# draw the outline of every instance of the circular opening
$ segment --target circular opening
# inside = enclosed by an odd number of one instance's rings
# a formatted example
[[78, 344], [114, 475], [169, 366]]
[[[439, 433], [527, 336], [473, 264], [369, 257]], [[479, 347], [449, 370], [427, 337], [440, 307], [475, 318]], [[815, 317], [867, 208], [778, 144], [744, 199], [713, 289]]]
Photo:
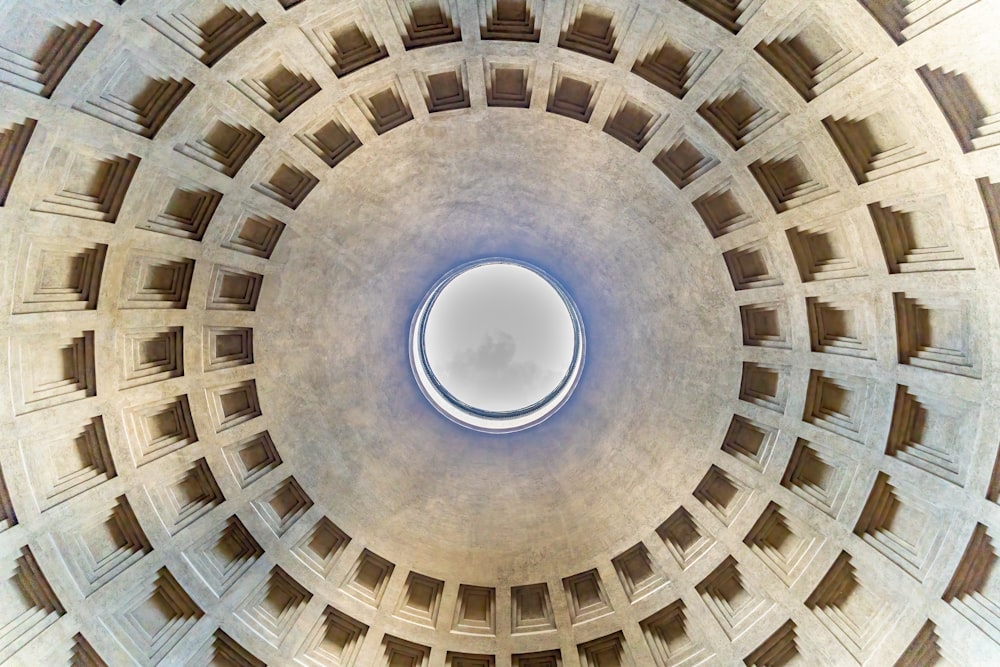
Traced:
[[415, 315], [411, 329], [411, 365], [422, 392], [438, 410], [457, 423], [483, 432], [500, 433], [521, 430], [542, 422], [567, 401], [579, 378], [584, 356], [584, 334], [579, 312], [566, 291], [547, 273], [525, 262], [502, 258], [493, 258], [460, 265], [439, 279], [425, 297]]

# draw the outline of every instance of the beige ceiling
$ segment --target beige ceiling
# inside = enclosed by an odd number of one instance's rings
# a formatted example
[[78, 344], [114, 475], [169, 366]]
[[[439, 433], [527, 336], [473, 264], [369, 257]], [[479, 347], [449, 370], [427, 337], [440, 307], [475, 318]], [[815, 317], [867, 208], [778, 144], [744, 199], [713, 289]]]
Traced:
[[[1000, 323], [1000, 48], [995, 40], [998, 0], [121, 0], [0, 0], [0, 308], [9, 314], [0, 325], [0, 664], [333, 665], [364, 667], [665, 667], [701, 665], [982, 665], [1000, 662], [998, 327]], [[502, 436], [475, 433], [449, 422], [427, 403], [413, 380], [406, 348], [412, 313], [436, 278], [461, 262], [497, 254], [527, 260], [554, 274], [576, 299], [587, 330], [587, 366], [573, 398], [537, 428]]]

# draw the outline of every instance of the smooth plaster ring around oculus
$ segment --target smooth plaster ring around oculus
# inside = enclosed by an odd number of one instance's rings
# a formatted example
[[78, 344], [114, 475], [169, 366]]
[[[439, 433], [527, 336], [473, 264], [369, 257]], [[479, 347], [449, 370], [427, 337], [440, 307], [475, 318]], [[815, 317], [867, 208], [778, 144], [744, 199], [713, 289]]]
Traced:
[[457, 424], [481, 432], [499, 434], [523, 430], [543, 422], [567, 402], [580, 379], [585, 357], [585, 331], [578, 308], [564, 288], [551, 276], [536, 266], [514, 259], [495, 257], [467, 262], [446, 273], [430, 288], [413, 317], [410, 330], [410, 363], [415, 379], [425, 397], [440, 413]]

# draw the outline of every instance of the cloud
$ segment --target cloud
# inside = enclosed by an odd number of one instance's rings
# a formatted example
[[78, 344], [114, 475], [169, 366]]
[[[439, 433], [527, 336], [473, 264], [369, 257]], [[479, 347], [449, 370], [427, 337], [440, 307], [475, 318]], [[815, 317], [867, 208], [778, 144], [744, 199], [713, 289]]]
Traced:
[[440, 378], [454, 395], [467, 403], [484, 409], [501, 411], [515, 409], [542, 397], [557, 383], [559, 376], [555, 371], [543, 367], [532, 361], [516, 361], [517, 343], [513, 336], [501, 329], [486, 333], [478, 346], [466, 348], [457, 352], [446, 367], [446, 377]]

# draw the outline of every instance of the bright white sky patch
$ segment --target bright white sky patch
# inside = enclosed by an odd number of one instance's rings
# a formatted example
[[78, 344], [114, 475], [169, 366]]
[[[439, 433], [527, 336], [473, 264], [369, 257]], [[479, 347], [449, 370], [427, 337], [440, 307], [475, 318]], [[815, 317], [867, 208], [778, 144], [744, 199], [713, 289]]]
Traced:
[[573, 362], [575, 337], [572, 317], [562, 297], [546, 279], [527, 268], [515, 264], [491, 263], [472, 268], [452, 279], [438, 295], [427, 317], [424, 335], [424, 348], [428, 365], [442, 387], [463, 403], [483, 411], [506, 412], [527, 407], [545, 398], [559, 386]]

